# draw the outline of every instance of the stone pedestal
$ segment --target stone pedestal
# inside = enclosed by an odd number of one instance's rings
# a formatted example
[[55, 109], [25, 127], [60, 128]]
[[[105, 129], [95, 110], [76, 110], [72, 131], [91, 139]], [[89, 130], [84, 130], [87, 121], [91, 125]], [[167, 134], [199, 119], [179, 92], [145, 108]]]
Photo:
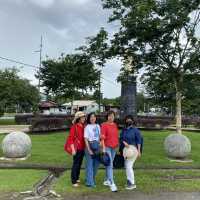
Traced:
[[136, 116], [137, 114], [136, 98], [137, 90], [136, 77], [132, 75], [129, 75], [126, 80], [122, 81], [121, 92], [121, 100], [120, 117], [121, 119], [125, 119], [123, 118], [127, 115], [131, 115]]

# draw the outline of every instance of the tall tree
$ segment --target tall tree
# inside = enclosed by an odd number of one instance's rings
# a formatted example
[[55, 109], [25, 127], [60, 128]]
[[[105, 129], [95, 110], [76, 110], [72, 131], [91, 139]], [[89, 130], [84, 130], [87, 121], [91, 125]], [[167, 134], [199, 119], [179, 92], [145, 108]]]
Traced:
[[[162, 107], [167, 107], [170, 112], [175, 109], [175, 96], [176, 92], [175, 85], [171, 81], [169, 76], [168, 78], [165, 74], [161, 75], [160, 73], [159, 77], [153, 75], [149, 78], [150, 77], [144, 77], [142, 81], [145, 85], [146, 90], [152, 101], [154, 105], [156, 105]], [[195, 76], [188, 75], [184, 77], [182, 95], [183, 96], [182, 101], [182, 113], [185, 115], [196, 115], [199, 113], [200, 109], [199, 101], [200, 95], [200, 77], [196, 73]]]
[[121, 27], [118, 32], [114, 35], [114, 39], [111, 41], [113, 54], [120, 54], [125, 51], [131, 56], [138, 58], [136, 67], [145, 67], [146, 72], [145, 75], [150, 81], [152, 76], [159, 78], [164, 75], [170, 82], [164, 84], [172, 83], [175, 87], [176, 103], [176, 122], [177, 132], [181, 134], [181, 105], [183, 97], [183, 84], [187, 76], [191, 76], [192, 77], [198, 75], [200, 71], [200, 41], [197, 35], [196, 31], [200, 21], [200, 1], [198, 0], [147, 0], [136, 0], [132, 1], [128, 0], [102, 0], [103, 8], [112, 10], [112, 13], [109, 19], [110, 22], [118, 21]]
[[87, 94], [88, 91], [92, 90], [97, 88], [98, 82], [97, 84], [99, 70], [95, 69], [93, 62], [90, 59], [86, 54], [71, 54], [66, 56], [62, 55], [59, 59], [55, 60], [49, 59], [43, 62], [43, 65], [40, 71], [40, 75], [41, 81], [42, 86], [45, 87], [45, 92], [53, 96], [60, 97], [73, 100], [75, 96], [82, 94]]
[[[102, 96], [101, 89], [101, 80], [102, 68], [104, 67], [106, 60], [107, 57], [108, 59], [108, 42], [107, 44], [108, 38], [108, 33], [103, 29], [105, 28], [101, 28], [97, 35], [92, 37], [88, 37], [86, 40], [86, 45], [80, 46], [82, 47], [77, 48], [77, 50], [82, 52], [88, 56], [95, 64], [96, 68], [98, 68], [99, 73], [98, 82], [98, 89], [96, 90], [95, 97], [98, 97], [99, 110], [100, 112], [101, 103], [103, 95]], [[97, 94], [98, 93], [100, 94]]]
[[36, 86], [31, 85], [29, 81], [25, 79], [20, 78], [18, 75], [18, 71], [14, 68], [8, 68], [4, 70], [0, 70], [0, 107], [1, 113], [6, 112], [16, 112], [14, 111], [21, 112], [31, 112], [37, 109], [37, 108], [40, 98], [39, 92]]

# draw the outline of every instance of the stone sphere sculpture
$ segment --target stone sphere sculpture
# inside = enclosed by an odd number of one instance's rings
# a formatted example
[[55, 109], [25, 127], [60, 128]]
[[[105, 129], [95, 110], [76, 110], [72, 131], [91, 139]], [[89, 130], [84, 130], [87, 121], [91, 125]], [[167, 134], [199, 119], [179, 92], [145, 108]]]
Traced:
[[172, 134], [167, 137], [164, 142], [164, 146], [167, 156], [173, 158], [179, 159], [183, 159], [187, 157], [190, 154], [191, 150], [191, 143], [189, 139], [185, 136], [184, 135], [175, 133], [176, 134]]
[[28, 156], [30, 154], [32, 145], [30, 137], [26, 134], [22, 132], [13, 132], [9, 134], [3, 139], [2, 146], [3, 153], [6, 158], [24, 158]]

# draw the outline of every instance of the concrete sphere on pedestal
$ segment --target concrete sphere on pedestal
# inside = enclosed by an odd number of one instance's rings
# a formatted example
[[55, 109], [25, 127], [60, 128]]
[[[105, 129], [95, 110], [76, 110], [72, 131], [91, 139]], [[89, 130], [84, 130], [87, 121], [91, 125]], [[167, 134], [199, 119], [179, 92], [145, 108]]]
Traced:
[[165, 140], [164, 145], [165, 150], [168, 157], [182, 159], [186, 158], [190, 153], [191, 151], [191, 143], [189, 139], [185, 136], [181, 134], [179, 134], [175, 133], [177, 134], [172, 134], [168, 136]]
[[6, 158], [22, 158], [26, 157], [30, 154], [32, 145], [30, 137], [26, 134], [22, 132], [13, 132], [9, 134], [3, 139], [2, 146], [3, 153]]

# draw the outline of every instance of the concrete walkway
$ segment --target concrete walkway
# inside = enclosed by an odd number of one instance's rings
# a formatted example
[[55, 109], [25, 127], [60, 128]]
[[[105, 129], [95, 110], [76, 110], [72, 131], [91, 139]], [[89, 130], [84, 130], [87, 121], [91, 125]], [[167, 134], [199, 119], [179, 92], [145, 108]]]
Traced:
[[116, 193], [108, 193], [100, 195], [91, 195], [71, 196], [67, 196], [63, 199], [65, 200], [69, 200], [67, 199], [74, 200], [103, 200], [101, 199], [108, 200], [200, 200], [200, 192], [187, 193], [183, 192], [168, 192], [152, 194], [144, 194], [140, 192], [130, 191], [129, 193], [129, 191], [126, 193], [120, 193], [122, 192]]
[[[152, 194], [144, 194], [140, 192], [132, 191], [128, 192], [124, 193], [126, 192], [110, 193], [111, 192], [100, 194], [90, 195], [86, 194], [82, 195], [70, 194], [66, 195], [61, 199], [66, 200], [112, 200], [200, 200], [200, 192], [193, 192], [189, 193], [185, 192], [163, 192]], [[14, 194], [10, 193], [0, 193], [0, 199], [3, 200], [9, 200], [12, 196]], [[20, 197], [14, 199], [16, 200], [21, 200], [23, 199], [22, 196]], [[57, 200], [54, 198], [49, 198], [49, 200]]]
[[1, 125], [0, 128], [0, 134], [13, 132], [14, 131], [19, 131], [28, 132], [29, 128], [29, 125]]

